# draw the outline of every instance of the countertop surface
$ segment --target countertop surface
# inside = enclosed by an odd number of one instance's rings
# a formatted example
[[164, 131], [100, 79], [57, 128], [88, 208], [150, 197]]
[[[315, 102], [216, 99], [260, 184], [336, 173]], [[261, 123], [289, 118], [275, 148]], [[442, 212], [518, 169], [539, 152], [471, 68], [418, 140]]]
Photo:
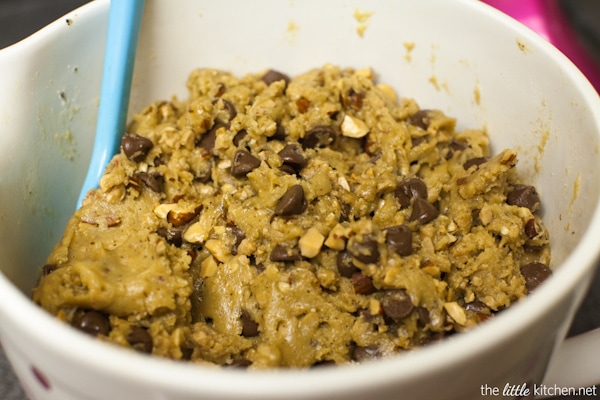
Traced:
[[[0, 5], [0, 49], [15, 43], [74, 9], [87, 2], [82, 0], [1, 0]], [[570, 1], [562, 0], [563, 9], [578, 34], [591, 57], [600, 66], [600, 0], [584, 0]], [[597, 272], [589, 293], [578, 312], [572, 325], [569, 335], [575, 335], [596, 328], [600, 328], [600, 272]], [[27, 399], [11, 369], [10, 365], [0, 347], [0, 400], [23, 400]], [[571, 397], [555, 397], [564, 400], [571, 399]]]

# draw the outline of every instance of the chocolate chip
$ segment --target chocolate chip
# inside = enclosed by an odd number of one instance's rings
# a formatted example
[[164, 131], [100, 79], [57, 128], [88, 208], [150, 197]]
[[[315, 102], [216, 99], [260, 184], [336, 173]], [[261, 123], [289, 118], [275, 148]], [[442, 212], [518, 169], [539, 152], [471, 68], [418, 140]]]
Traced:
[[137, 350], [146, 353], [151, 353], [153, 346], [153, 340], [150, 334], [147, 329], [137, 326], [132, 328], [130, 333], [127, 336], [127, 340], [132, 347]]
[[417, 321], [420, 327], [424, 327], [431, 322], [429, 311], [424, 307], [420, 306], [416, 308], [417, 314]]
[[347, 251], [342, 251], [337, 254], [336, 259], [336, 263], [338, 271], [340, 275], [347, 278], [351, 278], [355, 272], [359, 272], [359, 270], [352, 262], [353, 256]]
[[233, 255], [237, 255], [238, 251], [238, 247], [239, 245], [242, 241], [246, 237], [243, 231], [238, 227], [234, 225], [231, 228], [231, 232], [232, 232], [235, 238], [235, 242], [233, 246], [231, 252]]
[[240, 320], [242, 325], [242, 336], [247, 337], [256, 337], [258, 334], [258, 323], [254, 321], [249, 312], [243, 309], [240, 316]]
[[135, 162], [140, 162], [144, 160], [149, 151], [153, 148], [153, 144], [151, 140], [147, 138], [134, 133], [127, 133], [123, 135], [121, 143], [123, 151], [127, 158]]
[[194, 352], [194, 349], [187, 346], [183, 344], [180, 348], [182, 355], [181, 359], [183, 360], [187, 360], [187, 361], [191, 360], [192, 356]]
[[139, 178], [148, 188], [155, 192], [160, 193], [164, 190], [164, 177], [156, 172], [152, 173], [144, 172], [139, 172], [135, 174], [135, 177]]
[[449, 145], [450, 148], [454, 151], [460, 151], [464, 150], [468, 148], [468, 143], [464, 141], [460, 140], [452, 139]]
[[159, 227], [156, 232], [160, 236], [164, 238], [169, 243], [177, 247], [181, 247], [182, 243], [182, 229], [170, 229], [163, 227]]
[[317, 125], [306, 132], [304, 137], [302, 141], [302, 145], [304, 149], [310, 148], [314, 148], [325, 147], [331, 144], [335, 138], [336, 134], [335, 130], [331, 126], [325, 125]]
[[295, 173], [299, 173], [301, 169], [307, 165], [307, 162], [303, 154], [301, 149], [298, 145], [294, 144], [287, 144], [282, 150], [277, 153], [283, 162], [283, 166], [290, 167]]
[[373, 345], [371, 346], [362, 347], [357, 345], [353, 350], [351, 356], [354, 361], [361, 362], [377, 359], [382, 357], [381, 351], [378, 346]]
[[331, 360], [322, 360], [312, 364], [310, 368], [316, 368], [329, 367], [337, 365], [335, 361]]
[[232, 140], [234, 146], [238, 147], [243, 139], [248, 135], [247, 131], [244, 129], [241, 130], [237, 132], [237, 133]]
[[231, 168], [231, 174], [236, 177], [240, 177], [245, 176], [250, 172], [256, 168], [260, 166], [261, 161], [246, 150], [238, 150], [234, 155]]
[[339, 221], [342, 222], [349, 221], [350, 215], [352, 211], [352, 208], [350, 204], [344, 202], [339, 199], [337, 199], [340, 207], [340, 214]]
[[271, 69], [264, 74], [261, 79], [264, 82], [268, 85], [271, 85], [272, 83], [284, 80], [286, 85], [286, 87], [290, 80], [291, 79], [287, 75], [278, 71]]
[[465, 305], [465, 309], [470, 312], [475, 313], [478, 320], [482, 322], [492, 317], [492, 313], [490, 309], [482, 302], [478, 300], [472, 302]]
[[267, 136], [267, 140], [274, 140], [285, 141], [286, 137], [287, 137], [287, 133], [284, 127], [278, 122], [276, 126], [276, 130], [275, 132], [272, 136], [268, 137]]
[[351, 279], [356, 294], [364, 295], [373, 294], [376, 290], [374, 286], [371, 278], [359, 272], [353, 274]]
[[292, 247], [284, 244], [276, 244], [270, 254], [270, 261], [281, 261], [285, 262], [290, 261], [298, 261], [302, 259], [301, 255], [299, 251], [296, 247]]
[[448, 150], [446, 155], [445, 158], [447, 160], [451, 159], [455, 153], [464, 150], [468, 148], [468, 144], [465, 142], [460, 140], [452, 139], [449, 145], [448, 146]]
[[526, 223], [524, 227], [525, 234], [531, 239], [535, 238], [538, 234], [538, 230], [537, 225], [535, 221], [535, 219], [531, 218]]
[[212, 165], [209, 160], [209, 164], [202, 169], [196, 172], [194, 179], [195, 181], [203, 183], [207, 183], [211, 181], [212, 179]]
[[48, 275], [57, 269], [58, 269], [58, 266], [55, 264], [45, 264], [42, 268], [42, 275], [44, 276]]
[[463, 164], [463, 168], [466, 170], [473, 166], [477, 166], [477, 167], [486, 162], [487, 162], [487, 158], [485, 157], [475, 157], [477, 158], [472, 158], [468, 160]]
[[220, 121], [218, 121], [213, 124], [213, 126], [201, 136], [199, 140], [196, 141], [196, 146], [203, 148], [211, 153], [214, 148], [216, 140], [216, 131], [221, 128], [226, 128], [226, 124]]
[[429, 332], [429, 335], [422, 338], [419, 344], [423, 346], [438, 342], [446, 337], [450, 336], [454, 332]]
[[373, 315], [369, 309], [367, 308], [360, 308], [354, 313], [358, 316], [371, 323], [372, 323], [376, 322], [377, 316], [378, 315]]
[[157, 157], [155, 157], [153, 161], [153, 165], [156, 167], [162, 165], [167, 165], [170, 159], [170, 156], [166, 154], [162, 153]]
[[304, 191], [301, 185], [297, 184], [291, 186], [280, 199], [275, 208], [275, 214], [283, 216], [299, 214], [305, 211], [308, 206], [307, 202], [304, 195]]
[[439, 210], [425, 199], [417, 197], [413, 203], [413, 209], [408, 221], [417, 221], [421, 224], [425, 224], [435, 219], [439, 214]]
[[216, 94], [215, 92], [215, 97], [219, 98], [220, 97], [226, 92], [227, 88], [225, 84], [223, 83], [219, 83], [219, 85]]
[[283, 162], [289, 164], [293, 166], [302, 168], [302, 167], [306, 166], [306, 160], [299, 146], [295, 144], [287, 144], [278, 154]]
[[224, 106], [227, 111], [228, 115], [228, 122], [232, 120], [236, 117], [237, 113], [237, 112], [234, 106], [230, 101], [223, 99], [222, 99]]
[[478, 313], [490, 313], [490, 311], [486, 304], [478, 300], [466, 304], [465, 307], [466, 310]]
[[110, 328], [108, 317], [104, 314], [95, 310], [87, 310], [89, 311], [77, 312], [72, 321], [73, 326], [92, 336], [103, 335], [108, 335]]
[[411, 143], [412, 147], [416, 147], [423, 143], [426, 143], [427, 141], [427, 137], [423, 136], [417, 136], [419, 137], [415, 137], [411, 138]]
[[235, 360], [230, 364], [224, 366], [231, 368], [237, 368], [244, 369], [252, 365], [252, 361], [249, 360], [244, 358], [240, 358]]
[[374, 164], [381, 158], [382, 154], [380, 153], [374, 155], [369, 159], [369, 163]]
[[424, 130], [428, 129], [430, 123], [430, 119], [429, 114], [430, 110], [423, 109], [418, 111], [409, 118], [409, 123], [414, 126], [418, 127]]
[[370, 135], [368, 135], [364, 137], [363, 144], [363, 151], [368, 155], [373, 157], [377, 157], [380, 156], [382, 151], [380, 147], [377, 142], [370, 137]]
[[428, 197], [428, 193], [426, 184], [419, 178], [410, 178], [410, 179], [403, 181], [396, 187], [395, 194], [396, 198], [400, 204], [402, 209], [409, 207], [411, 202], [411, 199], [416, 197], [425, 199]]
[[391, 289], [385, 291], [381, 303], [384, 315], [395, 321], [400, 321], [409, 315], [414, 308], [414, 306], [410, 297], [404, 289]]
[[542, 263], [538, 262], [532, 262], [525, 265], [520, 268], [521, 273], [525, 279], [526, 285], [528, 292], [532, 292], [544, 281], [551, 276], [552, 272], [548, 266]]
[[376, 240], [367, 236], [363, 237], [361, 241], [355, 236], [349, 243], [348, 248], [353, 257], [360, 261], [364, 263], [376, 263], [379, 259], [380, 255], [378, 247], [378, 244]]
[[534, 213], [539, 207], [540, 203], [540, 199], [536, 190], [534, 186], [520, 185], [516, 185], [513, 189], [507, 196], [507, 202], [509, 205], [513, 205], [521, 207], [525, 207], [529, 209]]
[[289, 175], [297, 175], [298, 173], [292, 166], [284, 164], [282, 164], [279, 169], [281, 171]]
[[388, 246], [398, 254], [402, 256], [407, 256], [412, 254], [412, 231], [407, 225], [403, 224], [388, 228], [386, 232], [386, 242]]

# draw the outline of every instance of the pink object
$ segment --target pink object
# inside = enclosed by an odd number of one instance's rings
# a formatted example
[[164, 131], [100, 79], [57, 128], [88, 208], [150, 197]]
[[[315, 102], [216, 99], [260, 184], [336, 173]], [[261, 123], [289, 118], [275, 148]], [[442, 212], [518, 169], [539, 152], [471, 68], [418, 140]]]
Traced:
[[584, 73], [597, 90], [600, 90], [600, 72], [599, 68], [586, 52], [561, 10], [557, 0], [482, 0], [486, 3], [511, 16], [538, 33], [560, 50]]

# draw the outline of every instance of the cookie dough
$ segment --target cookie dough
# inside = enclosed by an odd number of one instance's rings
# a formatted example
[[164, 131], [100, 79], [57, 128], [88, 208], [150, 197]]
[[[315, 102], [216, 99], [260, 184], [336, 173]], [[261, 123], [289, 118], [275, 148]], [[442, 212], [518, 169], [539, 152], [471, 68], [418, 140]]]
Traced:
[[476, 129], [457, 130], [455, 120], [434, 109], [421, 109], [413, 99], [399, 98], [392, 88], [377, 81], [371, 68], [353, 69], [327, 65], [292, 78], [274, 70], [240, 77], [219, 70], [197, 69], [188, 77], [189, 99], [154, 102], [135, 116], [122, 140], [121, 152], [112, 159], [96, 190], [91, 190], [42, 269], [32, 298], [50, 313], [99, 339], [159, 356], [217, 365], [254, 368], [302, 367], [359, 362], [400, 353], [467, 330], [522, 299], [551, 273], [548, 233], [537, 213], [541, 203], [535, 188], [521, 183], [516, 172], [517, 153], [509, 148], [491, 156], [486, 132]]

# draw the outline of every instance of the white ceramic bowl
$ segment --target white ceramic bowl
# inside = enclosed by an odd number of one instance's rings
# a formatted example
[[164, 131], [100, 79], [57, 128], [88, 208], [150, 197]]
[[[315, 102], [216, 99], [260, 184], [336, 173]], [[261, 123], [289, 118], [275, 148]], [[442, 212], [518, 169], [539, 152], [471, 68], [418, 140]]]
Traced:
[[600, 180], [600, 99], [589, 83], [563, 55], [528, 29], [476, 0], [369, 1], [271, 1], [267, 0], [185, 1], [146, 0], [130, 107], [133, 111], [156, 99], [185, 96], [185, 83], [188, 73], [195, 67], [217, 67], [244, 74], [272, 67], [292, 75], [328, 62], [346, 66], [372, 66], [384, 82], [391, 83], [400, 95], [415, 98], [422, 107], [440, 109], [458, 118], [459, 128], [486, 126], [495, 151], [512, 146], [520, 152], [520, 171], [539, 191], [544, 203], [543, 218], [551, 233], [554, 275], [529, 298], [468, 333], [404, 355], [361, 365], [302, 371], [249, 372], [215, 369], [150, 357], [101, 343], [52, 318], [28, 299], [40, 267], [74, 209], [91, 151], [98, 102], [109, 1], [97, 0], [77, 10], [20, 43], [0, 51], [0, 323], [0, 337], [15, 370], [32, 399], [363, 399], [367, 398], [462, 399], [482, 396], [482, 389], [503, 392], [506, 385], [539, 384], [543, 382], [565, 388], [600, 383], [597, 351], [600, 333], [596, 332], [562, 343], [568, 326], [589, 285], [598, 255]]

